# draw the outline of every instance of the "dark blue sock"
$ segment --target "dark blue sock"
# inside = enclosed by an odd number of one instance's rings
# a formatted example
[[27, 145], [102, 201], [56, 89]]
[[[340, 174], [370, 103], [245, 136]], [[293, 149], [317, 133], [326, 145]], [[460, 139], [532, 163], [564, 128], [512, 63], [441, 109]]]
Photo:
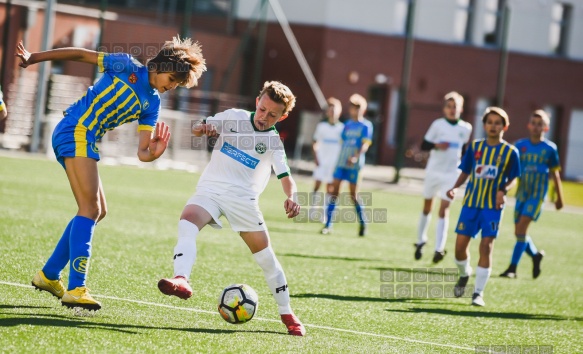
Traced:
[[531, 257], [537, 254], [538, 253], [538, 249], [537, 248], [534, 244], [530, 236], [526, 236], [526, 244], [527, 242], [526, 253]]
[[69, 244], [70, 250], [70, 254], [69, 258], [70, 262], [70, 271], [68, 289], [69, 290], [79, 287], [84, 287], [89, 266], [89, 262], [91, 254], [91, 242], [96, 222], [88, 218], [81, 216], [76, 216], [73, 220]]
[[521, 258], [527, 247], [527, 243], [525, 239], [525, 236], [517, 235], [517, 241], [514, 247], [514, 249], [511, 260], [511, 265], [517, 266], [519, 263]]
[[58, 242], [52, 254], [46, 263], [42, 270], [47, 278], [50, 280], [56, 280], [60, 278], [61, 273], [62, 269], [66, 266], [69, 260], [69, 243], [72, 224], [74, 219], [72, 219], [68, 224], [65, 229], [62, 236]]
[[355, 207], [359, 222], [362, 226], [365, 223], [364, 218], [363, 210], [362, 209], [361, 205], [357, 202], [355, 202]]
[[330, 227], [332, 222], [332, 217], [335, 209], [336, 203], [335, 205], [336, 201], [335, 200], [331, 200], [330, 203], [327, 208], [326, 215], [326, 222], [325, 227], [328, 228]]

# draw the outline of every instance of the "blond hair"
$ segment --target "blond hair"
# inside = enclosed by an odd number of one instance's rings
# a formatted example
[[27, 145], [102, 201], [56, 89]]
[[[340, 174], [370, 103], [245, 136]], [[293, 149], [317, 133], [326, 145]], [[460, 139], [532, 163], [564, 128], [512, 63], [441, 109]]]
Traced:
[[284, 104], [284, 110], [283, 115], [288, 114], [295, 107], [296, 98], [288, 87], [282, 83], [277, 81], [266, 81], [263, 87], [258, 96], [258, 100], [266, 93], [270, 99], [277, 103]]
[[450, 100], [453, 100], [456, 104], [457, 107], [463, 107], [464, 101], [464, 99], [462, 95], [455, 91], [454, 91], [447, 93], [444, 97], [444, 101], [446, 102]]
[[362, 95], [354, 93], [356, 94], [351, 95], [349, 99], [349, 101], [351, 104], [360, 108], [359, 111], [363, 113], [366, 112], [367, 106], [367, 101]]
[[541, 118], [546, 126], [549, 127], [550, 125], [550, 117], [547, 112], [541, 109], [536, 109], [531, 115], [531, 117], [537, 117]]
[[482, 121], [485, 125], [488, 114], [492, 113], [497, 115], [503, 118], [503, 122], [505, 127], [509, 126], [510, 123], [508, 114], [501, 108], [500, 107], [490, 106], [491, 107], [487, 107], [482, 117]]
[[180, 39], [177, 35], [170, 41], [166, 41], [157, 55], [148, 62], [148, 69], [160, 72], [170, 72], [175, 74], [181, 86], [188, 88], [198, 85], [198, 80], [206, 69], [205, 60], [202, 55], [201, 45], [189, 38]]
[[342, 111], [342, 106], [341, 101], [334, 97], [330, 97], [327, 99], [327, 103], [329, 107], [331, 106], [338, 107], [338, 116]]

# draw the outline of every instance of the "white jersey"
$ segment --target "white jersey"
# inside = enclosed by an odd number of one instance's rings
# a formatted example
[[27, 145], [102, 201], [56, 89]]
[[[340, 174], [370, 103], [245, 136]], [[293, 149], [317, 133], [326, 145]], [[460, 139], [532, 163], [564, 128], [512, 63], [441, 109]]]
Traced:
[[428, 142], [436, 144], [445, 142], [449, 143], [449, 148], [445, 150], [432, 149], [426, 169], [427, 172], [448, 173], [455, 173], [458, 169], [460, 163], [461, 153], [463, 145], [467, 143], [471, 137], [472, 127], [470, 123], [460, 120], [455, 123], [451, 123], [445, 118], [439, 118], [432, 123], [424, 138]]
[[237, 197], [248, 197], [255, 200], [263, 191], [269, 181], [272, 167], [279, 179], [290, 175], [285, 152], [278, 131], [273, 127], [264, 131], [258, 131], [253, 122], [254, 112], [237, 109], [230, 109], [207, 118], [206, 122], [216, 126], [217, 131], [220, 135], [216, 142], [209, 162], [199, 180], [197, 190], [230, 195]]
[[314, 133], [313, 140], [318, 143], [317, 157], [319, 162], [324, 165], [331, 164], [335, 165], [337, 161], [341, 147], [341, 135], [344, 128], [344, 124], [340, 122], [333, 125], [326, 121], [318, 123], [318, 124]]

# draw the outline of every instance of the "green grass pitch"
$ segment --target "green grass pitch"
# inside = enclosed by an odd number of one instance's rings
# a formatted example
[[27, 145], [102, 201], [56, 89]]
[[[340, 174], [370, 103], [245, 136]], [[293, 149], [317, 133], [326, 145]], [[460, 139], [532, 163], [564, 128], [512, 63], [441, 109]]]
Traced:
[[[401, 289], [420, 285], [452, 287], [453, 283], [435, 278], [425, 282], [391, 281], [390, 275], [421, 277], [453, 268], [454, 225], [460, 211], [460, 201], [453, 204], [446, 259], [437, 266], [432, 266], [429, 255], [434, 243], [434, 221], [431, 229], [428, 251], [420, 262], [413, 259], [417, 222], [422, 202], [420, 197], [372, 189], [372, 207], [387, 210], [388, 222], [370, 224], [368, 237], [358, 238], [356, 224], [336, 223], [333, 235], [319, 235], [321, 224], [289, 221], [283, 210], [283, 194], [279, 183], [273, 179], [260, 200], [276, 254], [285, 270], [292, 296], [292, 307], [306, 326], [308, 336], [301, 338], [289, 336], [280, 322], [276, 305], [264, 281], [263, 274], [238, 236], [227, 227], [219, 231], [205, 227], [198, 238], [198, 256], [191, 280], [195, 295], [186, 301], [161, 295], [156, 285], [159, 278], [172, 276], [172, 257], [178, 218], [185, 202], [194, 190], [198, 176], [187, 172], [100, 166], [110, 214], [96, 229], [88, 285], [93, 295], [103, 303], [103, 309], [95, 314], [76, 313], [63, 307], [50, 294], [33, 291], [30, 282], [35, 272], [42, 267], [67, 223], [77, 210], [62, 167], [53, 161], [1, 157], [0, 162], [0, 352], [252, 352], [457, 353], [478, 352], [486, 348], [495, 349], [564, 353], [582, 352], [583, 289], [581, 256], [583, 252], [583, 216], [546, 210], [530, 232], [537, 245], [548, 253], [542, 264], [543, 273], [537, 281], [531, 278], [531, 261], [526, 255], [518, 269], [519, 278], [514, 281], [497, 277], [508, 264], [514, 242], [511, 210], [506, 210], [501, 235], [495, 245], [492, 277], [485, 291], [486, 308], [471, 307], [469, 298], [458, 299], [447, 296], [425, 297], [400, 293], [399, 297], [387, 298], [390, 286]], [[241, 282], [251, 285], [259, 294], [260, 306], [255, 319], [244, 325], [231, 325], [222, 320], [216, 310], [216, 299], [224, 286]], [[308, 179], [298, 178], [299, 190], [308, 191], [312, 184]], [[471, 247], [473, 268], [477, 261], [477, 244], [475, 240]]]

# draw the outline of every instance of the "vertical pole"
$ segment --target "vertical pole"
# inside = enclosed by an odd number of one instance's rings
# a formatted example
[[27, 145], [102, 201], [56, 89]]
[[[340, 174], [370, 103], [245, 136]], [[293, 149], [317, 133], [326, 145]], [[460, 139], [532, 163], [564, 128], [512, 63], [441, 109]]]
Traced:
[[508, 57], [508, 38], [509, 30], [510, 12], [510, 8], [507, 2], [505, 2], [501, 10], [502, 11], [501, 16], [502, 25], [501, 30], [500, 55], [499, 60], [499, 69], [498, 74], [497, 85], [496, 104], [498, 107], [502, 107], [504, 103], [505, 89], [507, 71]]
[[[39, 147], [40, 138], [41, 120], [45, 113], [47, 90], [47, 81], [50, 68], [50, 62], [41, 62], [39, 67], [38, 84], [38, 89], [36, 97], [33, 131], [31, 146], [31, 152], [37, 152]], [[56, 0], [47, 0], [44, 14], [43, 35], [41, 47], [41, 51], [46, 51], [52, 46], [54, 23], [54, 10], [56, 6]]]
[[407, 95], [409, 87], [413, 49], [414, 35], [413, 37], [416, 0], [409, 0], [406, 28], [406, 39], [402, 73], [401, 79], [401, 83], [399, 91], [398, 124], [397, 135], [397, 144], [395, 168], [396, 169], [393, 183], [398, 183], [400, 178], [400, 171], [404, 165], [405, 145], [406, 141], [407, 125], [409, 110]]
[[261, 5], [260, 24], [255, 58], [255, 62], [253, 84], [250, 90], [258, 90], [260, 83], [263, 61], [263, 55], [265, 46], [265, 42], [267, 30], [267, 15], [268, 11], [267, 0], [261, 0]]

